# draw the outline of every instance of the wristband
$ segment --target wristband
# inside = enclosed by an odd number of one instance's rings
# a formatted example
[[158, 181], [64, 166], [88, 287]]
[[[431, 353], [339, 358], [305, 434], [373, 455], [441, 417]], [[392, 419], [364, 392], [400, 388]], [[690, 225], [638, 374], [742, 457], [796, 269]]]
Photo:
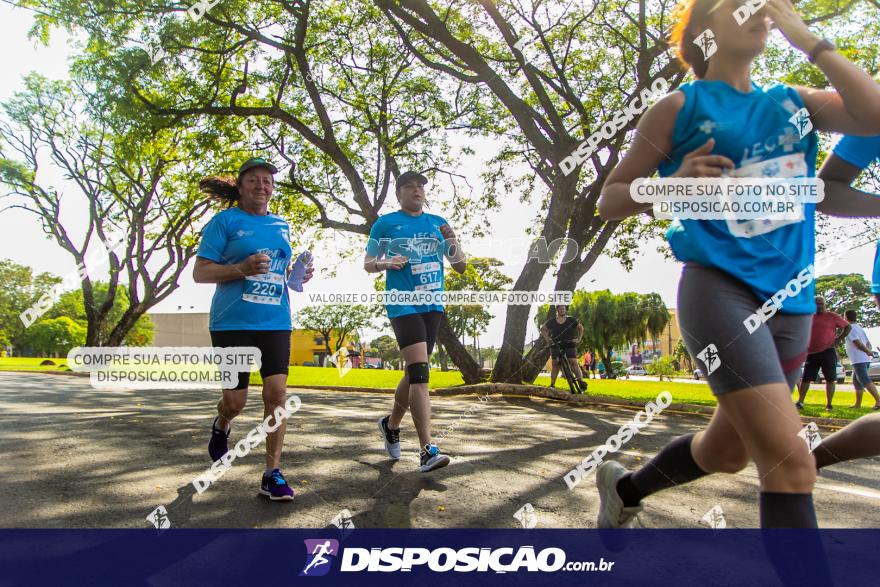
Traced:
[[815, 63], [815, 61], [821, 53], [827, 50], [833, 51], [837, 48], [829, 40], [823, 38], [809, 51], [807, 55], [808, 59], [811, 63]]

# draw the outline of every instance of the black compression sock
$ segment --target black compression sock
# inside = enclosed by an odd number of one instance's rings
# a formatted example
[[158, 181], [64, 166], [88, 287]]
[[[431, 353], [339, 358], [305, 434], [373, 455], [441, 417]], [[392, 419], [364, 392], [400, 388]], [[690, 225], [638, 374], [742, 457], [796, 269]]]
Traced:
[[[812, 498], [812, 494], [802, 494], [761, 492], [760, 497], [760, 515], [765, 549], [773, 566], [783, 585], [834, 585], [833, 580], [817, 522]], [[797, 527], [795, 531], [785, 529]]]
[[667, 488], [692, 481], [708, 474], [700, 468], [694, 460], [690, 450], [694, 434], [690, 434], [675, 439], [665, 447], [646, 465], [637, 471], [621, 478], [617, 485], [617, 491], [626, 507], [632, 507], [638, 505], [642, 498]]
[[760, 497], [760, 520], [762, 528], [817, 528], [818, 526], [812, 497], [812, 493], [783, 493], [761, 492]]

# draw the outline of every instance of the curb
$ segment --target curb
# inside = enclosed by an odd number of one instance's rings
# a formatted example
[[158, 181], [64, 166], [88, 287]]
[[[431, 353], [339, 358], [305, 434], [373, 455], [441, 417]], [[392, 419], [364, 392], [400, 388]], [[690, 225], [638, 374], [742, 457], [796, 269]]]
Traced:
[[[440, 397], [451, 397], [465, 395], [490, 395], [539, 397], [582, 406], [609, 406], [640, 409], [645, 407], [647, 401], [626, 400], [603, 396], [573, 395], [569, 392], [548, 387], [522, 384], [498, 383], [482, 383], [452, 387], [431, 389], [430, 395]], [[288, 389], [394, 394], [396, 388], [369, 388], [338, 386], [305, 386], [287, 384]], [[686, 413], [712, 416], [715, 407], [703, 405], [684, 403], [672, 403], [664, 411], [672, 410]], [[825, 428], [842, 428], [854, 420], [823, 417], [800, 416], [804, 422], [814, 422], [817, 426]], [[89, 373], [55, 370], [5, 370], [0, 372], [8, 372], [30, 374], [49, 374], [88, 377]]]

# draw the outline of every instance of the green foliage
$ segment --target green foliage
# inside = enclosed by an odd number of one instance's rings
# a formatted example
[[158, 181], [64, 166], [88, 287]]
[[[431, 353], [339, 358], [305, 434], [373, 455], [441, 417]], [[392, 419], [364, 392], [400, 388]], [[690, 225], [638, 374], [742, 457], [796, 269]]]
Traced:
[[675, 371], [672, 357], [666, 356], [654, 359], [650, 364], [647, 364], [645, 368], [648, 374], [658, 376], [661, 382], [665, 376], [670, 381]]
[[673, 358], [679, 362], [680, 367], [689, 371], [693, 371], [693, 362], [683, 340], [679, 339], [677, 342], [673, 352]]
[[0, 346], [8, 344], [19, 349], [23, 345], [24, 324], [19, 315], [33, 305], [42, 296], [50, 292], [55, 285], [61, 282], [61, 278], [47, 273], [42, 273], [34, 276], [31, 268], [3, 259], [0, 263], [0, 281], [3, 285], [0, 289], [0, 337], [7, 342], [0, 342]]
[[[584, 328], [584, 335], [579, 346], [579, 352], [589, 349], [597, 349], [603, 359], [607, 359], [612, 349], [627, 346], [632, 343], [639, 343], [649, 337], [656, 337], [665, 329], [671, 317], [659, 294], [653, 293], [643, 295], [630, 292], [615, 295], [608, 290], [588, 292], [579, 290], [574, 292], [572, 303], [568, 308], [568, 314], [578, 319]], [[539, 328], [546, 320], [548, 307], [544, 306], [539, 310], [536, 321]]]
[[[339, 350], [347, 338], [360, 329], [371, 327], [373, 316], [371, 311], [364, 305], [323, 305], [305, 307], [297, 312], [294, 316], [295, 323], [301, 328], [314, 331], [324, 339], [326, 349], [330, 355]], [[330, 341], [331, 337], [336, 337], [335, 348], [330, 348]]]
[[23, 343], [38, 355], [49, 355], [66, 356], [70, 349], [84, 344], [86, 337], [86, 326], [81, 322], [77, 322], [66, 316], [56, 318], [42, 319], [31, 326], [24, 335]]
[[[53, 307], [45, 313], [45, 318], [54, 318], [67, 317], [84, 324], [87, 322], [82, 290], [78, 289], [62, 293]], [[148, 346], [153, 342], [154, 324], [148, 315], [144, 314], [135, 323], [123, 340], [123, 344], [127, 346]], [[100, 334], [102, 340], [106, 340], [109, 336], [112, 329], [117, 323], [130, 304], [126, 288], [118, 288], [115, 294], [112, 308], [107, 315], [107, 319]], [[109, 284], [105, 282], [93, 282], [95, 307], [99, 307], [107, 301]]]
[[[446, 271], [445, 288], [448, 291], [496, 291], [506, 289], [513, 280], [496, 268], [503, 266], [503, 262], [494, 258], [470, 257], [464, 274], [459, 274], [454, 271]], [[484, 333], [494, 315], [481, 305], [451, 305], [446, 308], [447, 318], [451, 328], [458, 338], [464, 334], [474, 339]]]
[[400, 353], [395, 339], [388, 335], [383, 335], [370, 342], [370, 348], [374, 350], [383, 361], [383, 365], [388, 364], [397, 367], [400, 362]]
[[864, 327], [871, 327], [880, 326], [880, 312], [877, 308], [870, 290], [871, 284], [860, 274], [834, 274], [819, 277], [816, 282], [816, 294], [825, 298], [828, 309], [843, 316], [846, 310], [853, 309], [858, 313], [858, 322]]

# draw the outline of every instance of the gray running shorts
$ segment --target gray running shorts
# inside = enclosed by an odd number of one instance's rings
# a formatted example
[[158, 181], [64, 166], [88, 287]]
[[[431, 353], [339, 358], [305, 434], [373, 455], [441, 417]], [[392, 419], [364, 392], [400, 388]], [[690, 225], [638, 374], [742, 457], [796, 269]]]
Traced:
[[743, 322], [766, 301], [758, 299], [748, 286], [721, 270], [688, 262], [683, 269], [678, 292], [678, 320], [687, 349], [707, 378], [714, 396], [770, 383], [785, 383], [792, 389], [799, 379], [810, 336], [812, 315], [783, 314], [779, 311], [750, 335]]

